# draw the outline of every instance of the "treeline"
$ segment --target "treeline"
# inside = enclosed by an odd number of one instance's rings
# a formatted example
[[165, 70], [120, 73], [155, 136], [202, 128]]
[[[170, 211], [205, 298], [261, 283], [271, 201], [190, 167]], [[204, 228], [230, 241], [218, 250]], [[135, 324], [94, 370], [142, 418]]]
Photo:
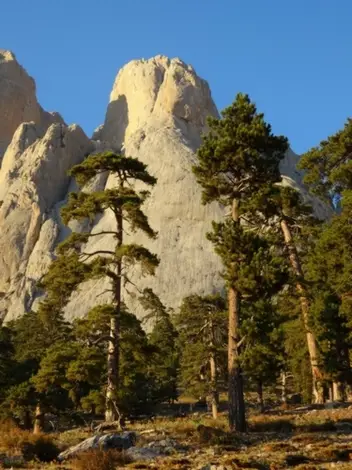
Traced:
[[[148, 188], [158, 183], [144, 164], [131, 157], [110, 152], [90, 156], [70, 170], [81, 190], [71, 194], [61, 216], [65, 225], [75, 220], [88, 227], [106, 210], [111, 216], [111, 230], [75, 231], [57, 248], [57, 257], [41, 283], [46, 295], [36, 311], [2, 327], [0, 331], [0, 412], [38, 430], [42, 429], [45, 412], [85, 411], [105, 414], [105, 421], [121, 423], [123, 416], [148, 412], [161, 402], [176, 400], [180, 392], [199, 398], [206, 398], [216, 419], [220, 392], [228, 390], [229, 427], [240, 432], [246, 429], [244, 391], [255, 390], [263, 408], [263, 390], [275, 392], [279, 383], [282, 402], [287, 402], [288, 385], [306, 401], [345, 400], [352, 394], [350, 357], [352, 322], [352, 120], [348, 120], [344, 128], [302, 156], [299, 166], [306, 171], [305, 181], [309, 191], [324, 203], [329, 218], [319, 221], [301, 194], [281, 179], [279, 166], [288, 149], [288, 139], [276, 135], [247, 95], [239, 94], [234, 103], [223, 111], [219, 119], [209, 118], [209, 132], [204, 136], [193, 171], [202, 191], [204, 205], [215, 201], [224, 207], [224, 220], [212, 223], [212, 230], [207, 234], [222, 262], [225, 295], [187, 296], [177, 312], [170, 312], [151, 289], [139, 290], [132, 275], [135, 269], [143, 276], [154, 276], [160, 260], [144, 246], [130, 242], [125, 233], [140, 231], [152, 239], [157, 236], [142, 209], [149, 195]], [[101, 281], [110, 293], [111, 303], [96, 306], [83, 318], [68, 324], [64, 319], [64, 311], [72, 293], [88, 280]], [[126, 296], [131, 289], [144, 308], [145, 316], [142, 322], [126, 309], [122, 296], [123, 289]], [[115, 188], [96, 191], [88, 190], [90, 181], [105, 171], [115, 176]], [[143, 321], [148, 322], [150, 334], [145, 333]], [[101, 246], [101, 236], [110, 241]]]

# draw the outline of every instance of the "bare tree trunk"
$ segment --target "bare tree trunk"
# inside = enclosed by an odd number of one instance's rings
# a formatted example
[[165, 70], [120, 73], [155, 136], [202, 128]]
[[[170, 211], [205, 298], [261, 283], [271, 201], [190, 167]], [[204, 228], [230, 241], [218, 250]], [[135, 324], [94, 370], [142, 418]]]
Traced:
[[284, 217], [281, 221], [281, 227], [284, 237], [285, 243], [289, 251], [289, 257], [292, 268], [296, 277], [296, 289], [300, 297], [300, 302], [303, 322], [306, 333], [307, 343], [309, 354], [312, 373], [313, 392], [314, 402], [317, 403], [324, 403], [324, 394], [322, 384], [322, 374], [318, 362], [318, 350], [315, 336], [310, 329], [309, 320], [309, 303], [307, 293], [302, 281], [304, 277], [298, 254], [287, 222]]
[[341, 382], [335, 381], [332, 383], [333, 397], [333, 401], [342, 402], [344, 401], [345, 397], [345, 387], [343, 383]]
[[[114, 282], [114, 299], [116, 306], [115, 312], [110, 321], [110, 338], [108, 346], [107, 369], [107, 383], [106, 398], [105, 421], [108, 422], [112, 422], [119, 421], [121, 418], [118, 408], [117, 402], [118, 398], [119, 376], [119, 362], [120, 356], [119, 352], [121, 302], [121, 286], [122, 262], [120, 261], [117, 265], [117, 276]], [[123, 244], [123, 224], [122, 215], [116, 214], [118, 239], [118, 248]]]
[[35, 434], [39, 434], [43, 432], [44, 430], [44, 416], [45, 416], [40, 404], [39, 403], [36, 407], [35, 411], [34, 422], [33, 433]]
[[263, 389], [263, 384], [261, 380], [259, 380], [257, 384], [258, 402], [260, 408], [260, 412], [263, 413], [264, 411], [264, 406]]
[[288, 400], [287, 397], [287, 375], [285, 370], [284, 369], [281, 373], [281, 401], [283, 405], [287, 405]]
[[214, 335], [213, 322], [210, 318], [210, 336], [211, 334], [210, 343], [210, 351], [211, 349], [209, 361], [210, 365], [211, 389], [211, 401], [212, 413], [213, 419], [217, 420], [218, 414], [218, 401], [217, 376], [217, 371], [215, 354], [214, 349]]
[[[231, 285], [228, 292], [229, 314], [228, 349], [228, 396], [229, 418], [229, 429], [241, 432], [245, 432], [246, 428], [244, 395], [243, 386], [243, 378], [239, 360], [239, 350], [238, 346], [239, 340], [240, 305], [241, 301], [239, 292]], [[232, 209], [232, 218], [235, 223], [240, 223], [239, 216], [239, 200], [234, 199]]]

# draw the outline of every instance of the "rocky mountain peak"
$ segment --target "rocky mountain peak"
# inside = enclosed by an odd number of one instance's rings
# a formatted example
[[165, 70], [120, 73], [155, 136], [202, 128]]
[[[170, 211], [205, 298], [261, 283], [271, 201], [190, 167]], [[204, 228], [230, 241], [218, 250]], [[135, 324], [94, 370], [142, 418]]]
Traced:
[[[159, 234], [157, 240], [150, 240], [138, 234], [136, 241], [131, 234], [129, 240], [143, 244], [160, 257], [161, 262], [154, 279], [144, 279], [137, 270], [132, 279], [140, 289], [151, 287], [168, 307], [178, 308], [183, 297], [192, 293], [207, 294], [218, 292], [222, 288], [223, 282], [219, 273], [221, 266], [212, 246], [205, 237], [212, 220], [219, 220], [223, 215], [223, 209], [217, 204], [206, 206], [201, 205], [201, 191], [191, 171], [202, 134], [206, 129], [206, 117], [218, 115], [208, 84], [196, 74], [195, 70], [178, 58], [170, 59], [164, 56], [132, 61], [120, 70], [113, 85], [104, 123], [95, 132], [90, 141], [79, 126], [67, 126], [59, 115], [45, 112], [37, 101], [34, 81], [18, 63], [12, 53], [0, 50], [0, 158], [4, 154], [0, 175], [0, 316], [8, 320], [36, 307], [39, 294], [37, 284], [55, 256], [55, 247], [70, 231], [61, 224], [59, 209], [74, 186], [67, 174], [68, 169], [83, 159], [88, 153], [104, 149], [124, 150], [126, 154], [137, 158], [148, 165], [148, 170], [159, 180], [144, 208], [151, 225]], [[90, 281], [72, 296], [66, 311], [67, 318], [85, 315], [94, 304], [108, 302], [107, 286], [101, 281]], [[298, 157], [290, 151], [282, 165], [284, 184], [295, 186], [308, 199], [308, 194], [302, 183], [302, 175], [294, 168]], [[86, 250], [109, 249], [113, 243], [109, 235], [93, 236]], [[92, 232], [109, 231], [114, 221], [110, 213], [106, 211], [91, 228]], [[114, 178], [104, 174], [100, 180], [92, 182], [91, 189], [114, 186]], [[131, 310], [139, 316], [143, 314], [137, 300], [125, 293], [124, 299]], [[326, 216], [330, 211], [318, 201], [311, 200], [320, 216]]]
[[0, 49], [0, 115], [1, 119], [0, 132], [0, 161], [15, 132], [19, 125], [25, 122], [32, 122], [36, 123], [38, 127], [44, 129], [51, 123], [56, 122], [64, 123], [61, 117], [58, 113], [49, 113], [44, 111], [39, 104], [36, 97], [36, 87], [34, 79], [28, 75], [24, 68], [18, 63], [14, 54], [10, 51]]
[[106, 116], [102, 138], [118, 148], [137, 131], [148, 126], [156, 126], [160, 128], [167, 125], [176, 126], [188, 136], [192, 134], [195, 139], [206, 126], [206, 116], [218, 114], [208, 85], [206, 81], [198, 77], [193, 68], [177, 58], [171, 59], [160, 55], [147, 60], [134, 60], [123, 67], [118, 74], [114, 83]]

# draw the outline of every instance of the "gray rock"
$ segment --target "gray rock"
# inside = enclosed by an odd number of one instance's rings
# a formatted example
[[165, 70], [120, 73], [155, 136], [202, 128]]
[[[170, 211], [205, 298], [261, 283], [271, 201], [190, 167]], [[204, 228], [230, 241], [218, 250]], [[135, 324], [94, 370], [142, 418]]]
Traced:
[[135, 445], [137, 439], [135, 433], [131, 432], [125, 432], [121, 433], [115, 433], [95, 436], [91, 437], [59, 454], [58, 459], [60, 461], [66, 460], [77, 455], [78, 454], [89, 450], [96, 449], [108, 450], [109, 449], [126, 450], [130, 448]]
[[351, 433], [352, 431], [352, 423], [348, 422], [335, 422], [334, 425], [337, 431], [343, 433]]
[[161, 450], [155, 449], [157, 448], [141, 447], [129, 447], [131, 448], [127, 449], [126, 454], [132, 461], [146, 461], [153, 460], [162, 455], [160, 451]]

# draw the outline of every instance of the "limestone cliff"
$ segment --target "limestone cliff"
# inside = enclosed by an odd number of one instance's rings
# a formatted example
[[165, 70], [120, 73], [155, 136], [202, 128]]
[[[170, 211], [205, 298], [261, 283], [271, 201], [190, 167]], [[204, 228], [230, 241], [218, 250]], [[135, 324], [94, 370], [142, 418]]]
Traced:
[[14, 54], [9, 51], [0, 49], [0, 149], [0, 161], [18, 126], [25, 122], [35, 122], [40, 128], [44, 129], [50, 124], [56, 122], [63, 122], [59, 114], [45, 112], [37, 102], [35, 82], [26, 72], [17, 61]]
[[[184, 296], [193, 293], [205, 294], [221, 290], [222, 282], [219, 274], [220, 263], [205, 235], [212, 220], [221, 218], [224, 210], [217, 204], [205, 207], [201, 205], [201, 192], [191, 172], [191, 167], [195, 159], [195, 151], [201, 142], [201, 133], [206, 130], [206, 116], [218, 114], [207, 83], [198, 77], [193, 68], [179, 60], [158, 56], [149, 60], [132, 61], [119, 72], [112, 90], [104, 124], [94, 134], [91, 142], [77, 126], [68, 127], [63, 123], [50, 125], [50, 118], [35, 101], [35, 85], [19, 65], [12, 64], [10, 68], [18, 71], [12, 75], [0, 66], [0, 97], [9, 94], [3, 90], [1, 74], [16, 76], [15, 83], [22, 83], [16, 75], [23, 77], [22, 89], [21, 103], [28, 103], [28, 114], [16, 111], [7, 112], [10, 102], [0, 99], [0, 115], [13, 116], [5, 119], [5, 128], [0, 123], [0, 140], [7, 149], [0, 174], [0, 274], [1, 310], [8, 320], [35, 306], [37, 294], [36, 283], [46, 270], [54, 255], [55, 245], [69, 232], [60, 225], [58, 209], [69, 188], [70, 181], [66, 175], [67, 169], [82, 159], [86, 153], [96, 150], [110, 148], [123, 151], [147, 163], [149, 171], [159, 180], [145, 207], [153, 228], [159, 232], [158, 240], [152, 241], [137, 234], [138, 242], [146, 245], [160, 256], [161, 264], [154, 279], [143, 279], [137, 270], [132, 278], [140, 288], [148, 286], [153, 288], [167, 306], [176, 308]], [[93, 304], [104, 302], [108, 299], [103, 282], [89, 282], [73, 295], [66, 311], [68, 318], [84, 315]], [[308, 198], [307, 192], [302, 184], [302, 175], [294, 168], [298, 157], [290, 151], [282, 167], [284, 183], [295, 186]], [[109, 230], [114, 221], [108, 211], [93, 226], [92, 231]], [[86, 249], [101, 247], [108, 248], [112, 241], [108, 236], [95, 237]], [[126, 303], [139, 317], [143, 314], [135, 297], [125, 295]], [[106, 175], [92, 184], [101, 188], [114, 186], [114, 179]], [[326, 216], [330, 210], [314, 199], [314, 208], [320, 216]], [[15, 131], [17, 125], [26, 120], [35, 122], [23, 124]], [[6, 65], [14, 58], [3, 60]], [[8, 53], [2, 57], [14, 57]]]

